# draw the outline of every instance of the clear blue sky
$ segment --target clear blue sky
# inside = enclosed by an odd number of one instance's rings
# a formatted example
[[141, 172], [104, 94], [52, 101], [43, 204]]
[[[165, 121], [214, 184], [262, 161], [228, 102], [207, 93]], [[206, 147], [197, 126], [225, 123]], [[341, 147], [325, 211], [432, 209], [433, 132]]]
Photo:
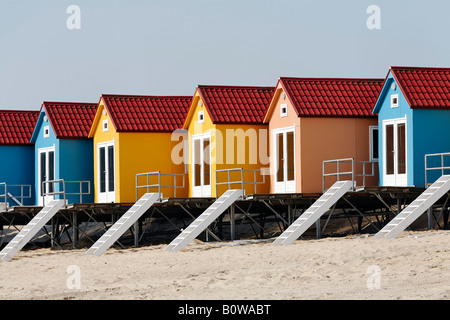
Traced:
[[[64, 101], [97, 102], [102, 93], [158, 95], [193, 95], [197, 84], [249, 85], [274, 86], [280, 76], [331, 77], [385, 77], [390, 65], [450, 66], [450, 4], [449, 0], [410, 1], [332, 0], [326, 1], [276, 0], [28, 0], [1, 0], [0, 5], [0, 109], [39, 109], [42, 101]], [[381, 30], [370, 30], [366, 27], [367, 7], [374, 4], [381, 8]], [[66, 27], [67, 7], [73, 4], [81, 8], [81, 30], [70, 30]]]

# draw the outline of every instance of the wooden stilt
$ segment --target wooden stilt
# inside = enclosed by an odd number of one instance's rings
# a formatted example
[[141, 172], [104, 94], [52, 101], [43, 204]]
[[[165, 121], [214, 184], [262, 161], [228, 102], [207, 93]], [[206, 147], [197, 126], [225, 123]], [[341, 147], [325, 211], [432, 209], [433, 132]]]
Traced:
[[231, 241], [234, 241], [235, 239], [235, 206], [233, 205], [231, 205], [229, 209], [230, 215], [230, 235]]
[[78, 242], [79, 236], [78, 224], [77, 220], [78, 216], [78, 212], [74, 212], [73, 214], [72, 225], [72, 235], [73, 243], [72, 243], [74, 250], [76, 247]]

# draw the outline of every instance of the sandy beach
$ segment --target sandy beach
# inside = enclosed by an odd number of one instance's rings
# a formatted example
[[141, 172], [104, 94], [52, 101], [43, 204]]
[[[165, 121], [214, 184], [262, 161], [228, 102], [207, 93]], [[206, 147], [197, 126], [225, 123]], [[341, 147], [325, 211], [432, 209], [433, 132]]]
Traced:
[[185, 299], [195, 300], [206, 299], [269, 299], [273, 300], [328, 299], [450, 299], [450, 251], [448, 244], [450, 237], [450, 231], [403, 232], [397, 239], [378, 240], [371, 237], [360, 237], [326, 238], [318, 240], [299, 240], [289, 246], [272, 246], [272, 240], [256, 241], [240, 241], [220, 243], [196, 243], [177, 253], [163, 251], [164, 245], [148, 246], [135, 249], [110, 249], [101, 257], [85, 255], [85, 249], [67, 250], [38, 249], [20, 251], [12, 262], [0, 262], [0, 299], [45, 299], [52, 300], [83, 299], [168, 299], [172, 300]]

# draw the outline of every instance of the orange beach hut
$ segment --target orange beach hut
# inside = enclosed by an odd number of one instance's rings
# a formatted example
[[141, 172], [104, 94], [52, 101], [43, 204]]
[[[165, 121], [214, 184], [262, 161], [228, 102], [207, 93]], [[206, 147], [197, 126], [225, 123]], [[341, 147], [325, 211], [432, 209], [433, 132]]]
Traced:
[[[384, 79], [343, 79], [321, 78], [295, 78], [281, 77], [278, 81], [274, 95], [271, 101], [263, 122], [269, 125], [270, 173], [270, 193], [319, 193], [332, 184], [323, 186], [323, 161], [338, 159], [354, 159], [354, 161], [377, 161], [378, 148], [377, 129], [377, 117], [371, 112], [381, 89]], [[364, 184], [377, 185], [376, 172], [372, 177], [368, 177]], [[339, 177], [342, 180], [350, 180], [348, 175]], [[330, 171], [334, 173], [337, 169], [335, 165]], [[346, 173], [351, 168], [346, 163]], [[366, 173], [369, 174], [372, 168], [368, 167]], [[361, 185], [359, 180], [354, 184]]]

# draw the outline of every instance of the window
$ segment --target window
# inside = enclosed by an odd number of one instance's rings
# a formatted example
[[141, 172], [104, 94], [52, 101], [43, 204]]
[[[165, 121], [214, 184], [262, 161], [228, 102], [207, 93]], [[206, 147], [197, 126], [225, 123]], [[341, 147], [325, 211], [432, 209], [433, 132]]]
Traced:
[[200, 123], [204, 123], [205, 119], [204, 121], [204, 111], [199, 111], [198, 114], [198, 122]]
[[103, 120], [102, 124], [102, 128], [103, 132], [107, 132], [109, 131], [108, 124], [108, 120], [106, 119], [107, 120]]
[[287, 115], [287, 104], [281, 104], [280, 107], [280, 117], [286, 117]]
[[398, 94], [395, 94], [391, 95], [391, 108], [397, 108], [398, 106]]
[[44, 129], [44, 130], [43, 134], [44, 138], [48, 138], [50, 137], [50, 133], [49, 126], [45, 126]]
[[369, 129], [369, 136], [370, 142], [369, 140], [370, 152], [370, 161], [378, 161], [379, 156], [378, 153], [378, 145], [379, 147], [378, 138], [378, 127], [376, 126], [370, 126]]

